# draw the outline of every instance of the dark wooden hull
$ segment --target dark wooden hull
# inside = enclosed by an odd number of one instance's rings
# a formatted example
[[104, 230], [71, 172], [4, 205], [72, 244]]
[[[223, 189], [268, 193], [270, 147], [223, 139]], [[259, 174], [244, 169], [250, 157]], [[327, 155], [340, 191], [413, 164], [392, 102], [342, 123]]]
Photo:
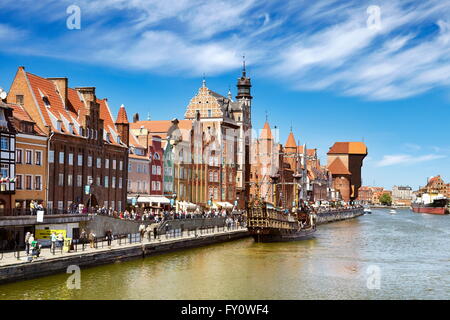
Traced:
[[305, 240], [313, 238], [316, 230], [315, 228], [297, 231], [295, 230], [278, 229], [272, 228], [249, 228], [250, 233], [256, 242], [271, 242], [294, 241]]

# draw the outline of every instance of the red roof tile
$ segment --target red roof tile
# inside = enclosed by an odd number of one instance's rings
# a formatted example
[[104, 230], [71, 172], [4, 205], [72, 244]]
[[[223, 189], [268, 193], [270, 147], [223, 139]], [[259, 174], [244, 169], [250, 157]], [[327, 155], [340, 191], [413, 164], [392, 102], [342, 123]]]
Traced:
[[121, 108], [120, 106], [117, 118], [116, 123], [124, 124], [128, 124], [129, 122], [128, 120], [126, 111], [124, 105], [121, 105]]
[[335, 158], [333, 162], [328, 166], [328, 170], [333, 174], [351, 174], [340, 158]]
[[260, 139], [270, 140], [274, 138], [273, 137], [270, 127], [269, 123], [266, 121], [262, 130], [261, 129]]
[[285, 146], [287, 148], [296, 148], [297, 146], [296, 144], [294, 135], [292, 131], [291, 131], [287, 139]]

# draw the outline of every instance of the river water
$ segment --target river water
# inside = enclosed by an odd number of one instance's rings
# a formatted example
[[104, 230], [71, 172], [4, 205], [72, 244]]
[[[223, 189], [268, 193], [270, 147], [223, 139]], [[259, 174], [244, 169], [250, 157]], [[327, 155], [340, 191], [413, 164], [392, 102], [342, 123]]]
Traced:
[[355, 219], [319, 226], [315, 239], [295, 242], [262, 244], [254, 242], [251, 238], [135, 260], [81, 270], [81, 290], [67, 289], [68, 274], [62, 274], [0, 286], [0, 299], [450, 299], [450, 216], [417, 214], [405, 209], [398, 209], [396, 214], [391, 215], [388, 210], [375, 209], [372, 213]]

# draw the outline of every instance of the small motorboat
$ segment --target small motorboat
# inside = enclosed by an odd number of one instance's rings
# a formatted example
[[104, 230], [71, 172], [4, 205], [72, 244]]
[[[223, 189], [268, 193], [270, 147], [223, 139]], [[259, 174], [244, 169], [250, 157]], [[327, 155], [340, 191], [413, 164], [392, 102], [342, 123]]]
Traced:
[[388, 212], [391, 214], [395, 214], [398, 212], [394, 209], [392, 209]]
[[364, 209], [364, 213], [367, 214], [371, 214], [371, 210], [370, 207], [365, 207]]

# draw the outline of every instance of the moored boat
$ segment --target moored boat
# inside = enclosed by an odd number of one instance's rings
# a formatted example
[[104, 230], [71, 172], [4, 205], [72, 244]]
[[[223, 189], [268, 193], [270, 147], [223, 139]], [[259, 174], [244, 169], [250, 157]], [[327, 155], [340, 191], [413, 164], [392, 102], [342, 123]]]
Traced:
[[290, 241], [308, 239], [312, 238], [314, 233], [316, 230], [316, 215], [307, 211], [308, 210], [302, 211], [299, 210], [295, 213], [289, 213], [282, 209], [273, 207], [271, 204], [258, 201], [255, 201], [248, 210], [247, 225], [248, 230], [256, 242], [265, 242]]
[[423, 194], [422, 196], [417, 198], [415, 202], [413, 202], [411, 206], [413, 212], [418, 213], [422, 213], [442, 215], [449, 214], [449, 207], [448, 209], [449, 202], [448, 198], [441, 195]]

